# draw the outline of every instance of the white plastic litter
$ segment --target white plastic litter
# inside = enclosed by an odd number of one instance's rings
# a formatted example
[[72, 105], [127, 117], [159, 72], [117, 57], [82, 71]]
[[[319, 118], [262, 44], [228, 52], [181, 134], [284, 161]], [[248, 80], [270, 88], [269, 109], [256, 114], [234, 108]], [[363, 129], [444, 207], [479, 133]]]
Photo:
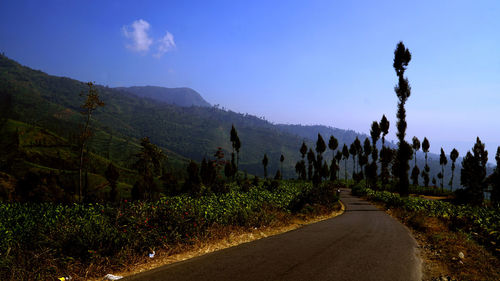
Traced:
[[118, 280], [123, 278], [122, 276], [118, 276], [110, 274], [108, 274], [103, 278], [106, 280]]
[[155, 256], [155, 252], [153, 249], [153, 252], [149, 254], [149, 258], [153, 258]]
[[462, 260], [466, 257], [465, 256], [463, 252], [459, 252], [459, 254], [458, 255], [461, 260]]

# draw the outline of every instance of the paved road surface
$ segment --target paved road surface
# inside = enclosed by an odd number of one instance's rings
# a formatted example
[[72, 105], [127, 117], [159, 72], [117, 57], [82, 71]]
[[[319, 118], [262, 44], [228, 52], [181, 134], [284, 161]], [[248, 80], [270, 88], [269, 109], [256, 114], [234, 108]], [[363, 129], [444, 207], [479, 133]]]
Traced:
[[341, 194], [341, 200], [346, 206], [346, 212], [338, 217], [302, 227], [296, 230], [244, 244], [188, 260], [168, 265], [123, 279], [124, 280], [160, 281], [165, 280], [333, 280], [388, 280], [408, 281], [421, 279], [421, 262], [417, 255], [416, 243], [407, 229], [397, 221], [367, 202], [349, 194], [349, 190], [345, 189]]

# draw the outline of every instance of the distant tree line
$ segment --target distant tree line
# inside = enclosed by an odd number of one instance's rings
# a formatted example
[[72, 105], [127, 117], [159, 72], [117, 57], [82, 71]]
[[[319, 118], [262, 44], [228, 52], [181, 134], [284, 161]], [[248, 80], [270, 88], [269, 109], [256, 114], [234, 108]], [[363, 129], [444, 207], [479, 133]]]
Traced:
[[[364, 182], [367, 187], [375, 189], [387, 189], [396, 190], [403, 196], [408, 196], [410, 191], [410, 179], [413, 186], [423, 185], [428, 188], [430, 183], [444, 191], [445, 187], [445, 175], [451, 175], [448, 183], [451, 191], [455, 178], [456, 162], [459, 156], [457, 149], [452, 149], [449, 155], [441, 147], [439, 156], [440, 172], [431, 177], [428, 162], [430, 143], [426, 136], [421, 142], [415, 135], [410, 143], [405, 140], [407, 127], [405, 106], [411, 94], [411, 88], [405, 73], [411, 59], [411, 52], [399, 41], [394, 52], [393, 66], [397, 77], [397, 84], [394, 89], [398, 99], [396, 125], [398, 142], [396, 149], [386, 145], [386, 138], [389, 132], [390, 123], [384, 114], [380, 121], [372, 121], [370, 128], [370, 136], [363, 139], [356, 137], [352, 143], [340, 143], [336, 136], [330, 135], [327, 143], [319, 132], [315, 144], [308, 146], [304, 140], [299, 148], [300, 157], [295, 166], [297, 180], [312, 182], [314, 186], [319, 186], [324, 180], [349, 185], [349, 179], [354, 183]], [[246, 172], [240, 171], [240, 156], [242, 142], [233, 123], [228, 137], [232, 148], [228, 161], [223, 149], [219, 147], [199, 163], [191, 160], [186, 168], [187, 177], [183, 178], [166, 168], [167, 155], [147, 137], [140, 139], [140, 152], [133, 154], [133, 165], [136, 175], [130, 194], [133, 200], [157, 200], [161, 194], [174, 195], [185, 193], [197, 196], [207, 193], [223, 193], [229, 191], [231, 183], [245, 191], [263, 181], [264, 187], [272, 189], [277, 187], [284, 174], [283, 165], [287, 157], [283, 152], [270, 158], [266, 152], [261, 161], [263, 169], [264, 181], [255, 176], [251, 182]], [[104, 105], [99, 96], [99, 92], [92, 83], [88, 83], [88, 92], [81, 94], [86, 98], [81, 107], [84, 119], [80, 127], [79, 136], [71, 140], [78, 156], [77, 163], [78, 182], [74, 184], [75, 190], [68, 190], [61, 187], [71, 184], [63, 183], [55, 173], [44, 174], [28, 173], [18, 183], [1, 173], [0, 178], [8, 188], [0, 189], [0, 197], [8, 200], [27, 201], [42, 201], [83, 202], [102, 201], [117, 202], [121, 201], [120, 168], [110, 161], [104, 173], [107, 183], [93, 187], [88, 174], [92, 172], [89, 142], [93, 134], [92, 117], [95, 111]], [[460, 182], [464, 188], [456, 191], [457, 199], [463, 203], [484, 204], [484, 191], [489, 191], [491, 202], [495, 204], [500, 203], [500, 146], [495, 155], [497, 166], [492, 175], [487, 176], [488, 153], [478, 136], [474, 147], [461, 159]], [[19, 151], [19, 134], [11, 145], [6, 162], [0, 164], [8, 166], [23, 158]], [[2, 95], [2, 108], [6, 109], [0, 116], [0, 129], [4, 126], [8, 119], [7, 112], [12, 101], [10, 96]], [[419, 167], [417, 161], [417, 152], [422, 149], [425, 159], [423, 167]], [[268, 170], [270, 161], [279, 161], [279, 169], [271, 171], [271, 179]], [[104, 198], [99, 198], [95, 192], [105, 188], [109, 189]], [[110, 136], [108, 146], [108, 158], [112, 137]], [[415, 160], [410, 174], [410, 160]], [[352, 163], [352, 169], [349, 176], [347, 169]], [[341, 172], [341, 160], [345, 168]], [[327, 161], [331, 152], [331, 161]], [[450, 161], [452, 166], [447, 170]]]

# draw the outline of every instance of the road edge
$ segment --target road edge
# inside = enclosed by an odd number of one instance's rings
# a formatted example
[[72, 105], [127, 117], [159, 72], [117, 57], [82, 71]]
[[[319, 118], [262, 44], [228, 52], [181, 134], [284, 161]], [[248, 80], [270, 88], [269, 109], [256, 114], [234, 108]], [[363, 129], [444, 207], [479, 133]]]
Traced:
[[[135, 266], [131, 269], [126, 271], [121, 271], [113, 274], [118, 276], [127, 277], [157, 268], [166, 265], [187, 260], [243, 244], [248, 243], [272, 236], [278, 235], [301, 228], [302, 227], [340, 216], [345, 213], [345, 205], [339, 198], [340, 209], [332, 212], [326, 215], [319, 215], [309, 219], [297, 223], [297, 219], [286, 226], [272, 227], [267, 227], [263, 229], [253, 229], [249, 231], [243, 232], [233, 236], [232, 233], [216, 242], [217, 243], [210, 243], [198, 248], [180, 252], [176, 254], [170, 255], [166, 251], [158, 250], [156, 254], [156, 258], [150, 262], [140, 263]], [[103, 280], [103, 278], [96, 278], [94, 279], [88, 279], [92, 281]]]

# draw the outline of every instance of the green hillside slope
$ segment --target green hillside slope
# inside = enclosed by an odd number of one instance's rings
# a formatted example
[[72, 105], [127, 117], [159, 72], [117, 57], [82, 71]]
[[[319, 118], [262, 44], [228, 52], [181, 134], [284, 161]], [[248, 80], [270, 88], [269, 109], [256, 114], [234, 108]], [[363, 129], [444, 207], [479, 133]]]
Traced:
[[163, 102], [179, 106], [188, 107], [193, 106], [210, 107], [211, 105], [206, 101], [202, 97], [199, 93], [192, 89], [188, 88], [169, 88], [153, 86], [135, 86], [131, 87], [118, 87], [113, 89], [115, 89], [131, 93], [140, 97], [144, 97]]
[[[299, 148], [303, 140], [310, 148], [315, 143], [318, 132], [322, 134], [326, 142], [332, 134], [338, 139], [341, 147], [343, 143], [350, 144], [357, 135], [362, 140], [367, 136], [353, 131], [323, 126], [277, 125], [251, 115], [238, 113], [216, 107], [181, 107], [148, 98], [143, 98], [119, 89], [97, 86], [105, 106], [95, 111], [93, 126], [98, 130], [90, 148], [98, 155], [118, 162], [125, 167], [130, 166], [132, 150], [120, 148], [125, 142], [137, 145], [137, 140], [146, 136], [150, 137], [151, 141], [164, 149], [169, 156], [169, 161], [178, 168], [190, 158], [200, 162], [203, 157], [211, 158], [219, 146], [223, 149], [228, 160], [232, 149], [229, 140], [229, 134], [232, 123], [236, 128], [242, 143], [240, 155], [240, 168], [250, 173], [263, 175], [263, 168], [261, 162], [264, 153], [268, 154], [269, 162], [268, 171], [272, 176], [279, 167], [279, 159], [281, 154], [285, 155], [284, 177], [295, 177], [295, 163], [300, 159]], [[82, 117], [79, 112], [83, 99], [79, 93], [86, 91], [86, 84], [72, 79], [52, 76], [23, 66], [3, 55], [0, 59], [0, 96], [2, 109], [0, 118], [8, 118], [44, 128], [69, 141], [78, 132]], [[430, 155], [431, 177], [440, 171], [437, 155]], [[325, 159], [331, 159], [331, 151], [327, 150]], [[347, 166], [349, 175], [352, 168], [352, 160]], [[460, 170], [459, 159], [456, 172]], [[343, 168], [344, 161], [341, 161], [341, 172]], [[108, 143], [111, 137], [113, 145]], [[111, 152], [106, 147], [113, 147]], [[451, 174], [447, 171], [446, 178]], [[457, 185], [460, 180], [454, 180]]]

